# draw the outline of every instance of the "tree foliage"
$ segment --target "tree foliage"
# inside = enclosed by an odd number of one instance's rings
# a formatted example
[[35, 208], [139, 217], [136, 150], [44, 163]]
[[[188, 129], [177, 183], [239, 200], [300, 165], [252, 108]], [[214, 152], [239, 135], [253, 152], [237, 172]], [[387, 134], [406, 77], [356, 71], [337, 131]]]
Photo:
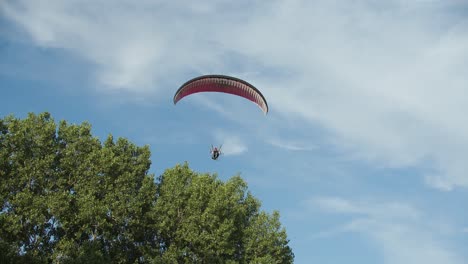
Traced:
[[124, 138], [113, 139], [111, 135], [103, 142], [91, 134], [91, 125], [87, 123], [76, 125], [61, 121], [57, 125], [48, 112], [37, 115], [31, 113], [23, 120], [10, 116], [0, 119], [0, 196], [2, 203], [0, 214], [0, 263], [240, 263], [293, 263], [293, 255], [284, 229], [280, 224], [278, 211], [270, 214], [260, 210], [260, 202], [249, 193], [245, 182], [238, 175], [223, 183], [216, 175], [196, 173], [190, 169], [187, 163], [168, 169], [157, 179], [148, 172], [151, 164], [149, 146], [138, 147]]

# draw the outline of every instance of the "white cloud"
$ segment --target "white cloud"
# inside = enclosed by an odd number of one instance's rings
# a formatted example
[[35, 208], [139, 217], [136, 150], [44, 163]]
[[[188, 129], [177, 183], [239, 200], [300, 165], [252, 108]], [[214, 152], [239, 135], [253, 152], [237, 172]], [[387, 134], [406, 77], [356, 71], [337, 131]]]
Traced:
[[[106, 89], [122, 89], [133, 92], [146, 93], [155, 90], [162, 92], [160, 86], [166, 77], [172, 75], [174, 71], [198, 69], [202, 65], [206, 64], [215, 65], [212, 46], [208, 43], [210, 36], [201, 30], [197, 32], [192, 31], [189, 26], [196, 17], [210, 11], [209, 5], [203, 5], [183, 4], [182, 2], [140, 1], [136, 4], [132, 1], [124, 0], [110, 1], [106, 0], [88, 1], [75, 1], [46, 0], [31, 1], [21, 0], [19, 1], [3, 1], [0, 5], [0, 11], [23, 28], [37, 44], [43, 47], [64, 49], [86, 59], [91, 63], [95, 65], [98, 87]], [[201, 42], [195, 38], [198, 33], [205, 37]], [[200, 45], [192, 45], [199, 41]]]
[[219, 130], [217, 130], [214, 136], [215, 136], [216, 142], [219, 142], [219, 145], [223, 145], [221, 150], [223, 154], [228, 156], [231, 155], [239, 155], [246, 152], [248, 149], [247, 145], [245, 144], [239, 136], [233, 135], [227, 132]]
[[[194, 4], [189, 1], [139, 1], [138, 5], [129, 0], [105, 1], [16, 0], [0, 2], [1, 12], [24, 29], [36, 44], [44, 47], [64, 49], [88, 60], [96, 69], [97, 86], [112, 90], [121, 89], [138, 93], [165, 93], [167, 85], [174, 76], [185, 76], [192, 72], [201, 73], [240, 72], [240, 77], [245, 75], [263, 91], [273, 111], [287, 119], [300, 116], [305, 124], [318, 124], [329, 131], [339, 148], [346, 149], [349, 156], [381, 166], [395, 167], [420, 166], [427, 175], [425, 182], [442, 190], [450, 190], [457, 186], [468, 187], [468, 164], [465, 160], [468, 150], [467, 96], [468, 44], [467, 19], [452, 11], [459, 5], [467, 5], [462, 1], [379, 1], [363, 0], [351, 2], [322, 0], [260, 1], [255, 7], [249, 2], [214, 1], [209, 4]], [[284, 148], [297, 149], [298, 145], [275, 142]]]
[[[424, 166], [429, 175], [439, 175], [434, 178], [429, 176], [426, 182], [437, 188], [449, 190], [456, 186], [468, 186], [467, 164], [464, 158], [468, 152], [468, 127], [465, 120], [467, 90], [465, 86], [468, 80], [467, 74], [468, 41], [464, 19], [447, 17], [447, 13], [408, 1], [404, 3], [390, 2], [386, 7], [374, 6], [368, 1], [359, 1], [358, 5], [340, 3], [338, 8], [332, 1], [328, 4], [321, 1], [309, 2], [294, 1], [297, 6], [280, 3], [271, 13], [251, 22], [246, 31], [249, 36], [228, 41], [240, 41], [239, 45], [266, 64], [283, 68], [292, 73], [286, 79], [278, 80], [269, 76], [258, 77], [262, 87], [271, 87], [269, 92], [271, 104], [286, 112], [301, 115], [305, 120], [322, 125], [335, 135], [338, 146], [349, 150], [348, 154], [380, 165], [389, 167]], [[275, 31], [265, 30], [275, 16]], [[248, 41], [255, 38], [258, 45], [250, 50]], [[284, 93], [286, 86], [291, 93]]]
[[344, 199], [337, 197], [320, 197], [309, 200], [308, 203], [313, 209], [316, 205], [323, 210], [336, 213], [347, 214], [352, 215], [352, 220], [340, 227], [333, 227], [330, 232], [322, 232], [317, 237], [338, 235], [344, 232], [357, 232], [365, 235], [371, 239], [384, 256], [385, 263], [390, 264], [420, 263], [431, 264], [437, 264], [441, 263], [454, 264], [464, 263], [462, 256], [456, 252], [448, 245], [444, 239], [444, 233], [440, 225], [420, 211], [405, 203], [366, 202], [357, 202]]
[[346, 200], [338, 197], [319, 197], [321, 198], [316, 198], [310, 201], [311, 205], [315, 205], [324, 210], [336, 213], [362, 213], [366, 210], [359, 207], [361, 206], [357, 206]]
[[278, 138], [275, 138], [268, 140], [268, 143], [276, 147], [288, 150], [295, 151], [304, 151], [313, 150], [317, 148], [317, 147], [311, 145], [310, 143], [306, 142], [300, 142], [284, 140]]
[[357, 202], [337, 197], [317, 197], [308, 201], [309, 206], [316, 206], [321, 209], [333, 213], [358, 214], [370, 216], [377, 219], [392, 220], [398, 220], [400, 217], [406, 221], [413, 220], [419, 220], [421, 216], [420, 212], [408, 204], [396, 202], [386, 203], [381, 203], [365, 201]]

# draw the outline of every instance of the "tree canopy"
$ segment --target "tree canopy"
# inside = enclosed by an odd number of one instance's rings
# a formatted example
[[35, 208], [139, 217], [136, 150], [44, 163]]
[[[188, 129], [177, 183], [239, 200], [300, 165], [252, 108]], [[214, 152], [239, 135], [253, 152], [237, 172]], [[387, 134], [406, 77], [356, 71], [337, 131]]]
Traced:
[[22, 120], [10, 115], [0, 120], [0, 196], [2, 203], [0, 214], [0, 263], [149, 263], [292, 263], [294, 258], [285, 229], [281, 225], [277, 210], [270, 214], [261, 210], [261, 203], [248, 190], [247, 183], [239, 176], [235, 176], [224, 182], [217, 178], [216, 174], [198, 173], [189, 168], [188, 162], [168, 169], [157, 178], [149, 172], [151, 163], [149, 146], [139, 147], [124, 138], [114, 139], [111, 134], [102, 142], [91, 134], [91, 125], [87, 122], [77, 125], [61, 121], [57, 124], [48, 112], [36, 115], [32, 113]]

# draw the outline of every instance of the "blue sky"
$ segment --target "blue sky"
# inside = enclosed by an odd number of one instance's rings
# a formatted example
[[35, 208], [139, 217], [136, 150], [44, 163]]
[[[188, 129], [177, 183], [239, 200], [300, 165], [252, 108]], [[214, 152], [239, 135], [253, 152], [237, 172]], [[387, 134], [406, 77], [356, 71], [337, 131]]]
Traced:
[[[91, 122], [95, 135], [104, 138], [110, 133], [127, 138], [139, 145], [149, 144], [152, 152], [152, 173], [158, 175], [167, 168], [186, 161], [198, 172], [217, 172], [223, 180], [239, 173], [247, 181], [253, 194], [262, 201], [264, 210], [279, 210], [298, 263], [314, 263], [457, 264], [468, 263], [468, 211], [466, 206], [468, 181], [468, 103], [468, 3], [462, 0], [440, 1], [435, 0], [339, 1], [322, 0], [248, 1], [190, 1], [70, 0], [0, 1], [0, 116], [11, 114], [24, 118], [28, 112], [49, 111], [57, 121], [64, 119], [74, 123]], [[266, 117], [253, 103], [241, 98], [216, 94], [196, 94], [173, 105], [172, 96], [184, 81], [203, 74], [225, 74], [245, 79], [260, 89], [269, 102], [270, 112]], [[226, 155], [216, 163], [209, 158], [209, 145], [223, 143]]]

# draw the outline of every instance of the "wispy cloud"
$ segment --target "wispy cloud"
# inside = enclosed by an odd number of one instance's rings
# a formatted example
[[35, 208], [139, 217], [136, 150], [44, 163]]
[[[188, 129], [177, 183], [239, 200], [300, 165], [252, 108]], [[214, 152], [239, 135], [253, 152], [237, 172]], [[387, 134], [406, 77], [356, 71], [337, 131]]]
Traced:
[[[286, 118], [301, 117], [304, 124], [318, 124], [335, 137], [336, 144], [350, 156], [379, 166], [394, 167], [416, 166], [426, 177], [425, 183], [442, 190], [450, 190], [458, 186], [468, 187], [468, 164], [464, 158], [468, 152], [468, 126], [466, 121], [468, 70], [468, 18], [455, 10], [459, 7], [466, 7], [466, 1], [404, 1], [400, 0], [343, 2], [325, 0], [261, 1], [254, 5], [249, 1], [214, 1], [209, 4], [193, 4], [186, 1], [138, 1], [121, 0], [113, 1], [8, 0], [0, 2], [0, 10], [4, 16], [21, 26], [36, 44], [43, 47], [63, 49], [87, 60], [95, 71], [98, 89], [164, 94], [168, 85], [176, 86], [181, 83], [172, 81], [174, 76], [184, 79], [190, 73], [243, 72], [265, 92], [273, 111]], [[298, 149], [298, 145], [276, 142], [278, 147]]]
[[354, 214], [359, 213], [365, 213], [367, 209], [360, 206], [356, 205], [349, 201], [338, 197], [318, 197], [320, 198], [315, 198], [309, 201], [310, 205], [318, 206], [320, 209], [335, 213], [350, 213]]
[[317, 148], [316, 146], [311, 145], [311, 143], [307, 142], [303, 142], [289, 141], [276, 138], [271, 138], [273, 139], [268, 140], [268, 143], [276, 147], [288, 150], [295, 151], [304, 151], [313, 150]]
[[[277, 22], [275, 31], [262, 30], [271, 22], [270, 17], [265, 15], [262, 19], [251, 21], [250, 36], [239, 40], [245, 49], [265, 63], [282, 68], [293, 74], [278, 79], [265, 76], [262, 81], [264, 87], [271, 87], [269, 93], [274, 105], [291, 114], [301, 115], [307, 121], [321, 124], [335, 134], [337, 146], [348, 150], [348, 154], [381, 166], [396, 167], [413, 166], [422, 167], [422, 173], [428, 173], [426, 183], [443, 190], [450, 190], [456, 186], [468, 186], [467, 164], [463, 161], [468, 149], [468, 129], [462, 113], [467, 111], [465, 102], [467, 77], [463, 72], [468, 69], [465, 60], [468, 56], [468, 40], [465, 27], [466, 19], [462, 17], [450, 17], [448, 7], [433, 6], [409, 1], [389, 1], [381, 5], [374, 5], [369, 1], [360, 1], [357, 5], [340, 3], [340, 8], [332, 2], [326, 3], [319, 1], [308, 3], [298, 1], [294, 4], [270, 9]], [[268, 47], [260, 51], [249, 49], [243, 40], [253, 38], [260, 39], [259, 47]], [[284, 46], [295, 47], [283, 50]], [[291, 93], [285, 93], [285, 86]], [[304, 28], [297, 25], [309, 25]]]
[[341, 226], [333, 227], [330, 232], [323, 232], [316, 237], [339, 235], [345, 232], [357, 232], [365, 235], [375, 243], [384, 256], [385, 263], [391, 264], [412, 263], [420, 263], [435, 264], [441, 263], [454, 264], [465, 263], [461, 255], [455, 251], [447, 244], [439, 224], [423, 213], [412, 206], [401, 202], [374, 202], [365, 201], [357, 202], [337, 197], [318, 197], [308, 201], [309, 206], [313, 208], [317, 207], [328, 212], [346, 214], [352, 216], [351, 220]]
[[[184, 1], [165, 2], [155, 1], [141, 1], [137, 4], [132, 1], [125, 0], [109, 1], [105, 0], [89, 1], [62, 1], [58, 0], [44, 1], [7, 1], [0, 2], [0, 11], [23, 28], [37, 45], [48, 48], [60, 48], [90, 61], [90, 67], [95, 67], [96, 77], [99, 89], [122, 89], [134, 92], [162, 91], [158, 84], [164, 83], [164, 78], [182, 70], [197, 70], [207, 64], [215, 66], [213, 44], [210, 45], [210, 37], [202, 28], [197, 32], [186, 26], [191, 23], [198, 24], [207, 22], [198, 20], [203, 18], [204, 14], [216, 11], [217, 5], [193, 5]], [[203, 40], [196, 40], [197, 34], [203, 34]]]
[[219, 142], [219, 145], [222, 145], [222, 150], [221, 150], [223, 154], [228, 156], [231, 155], [239, 155], [247, 151], [248, 147], [247, 146], [239, 136], [220, 130], [216, 130], [216, 132], [214, 136], [217, 142]]

